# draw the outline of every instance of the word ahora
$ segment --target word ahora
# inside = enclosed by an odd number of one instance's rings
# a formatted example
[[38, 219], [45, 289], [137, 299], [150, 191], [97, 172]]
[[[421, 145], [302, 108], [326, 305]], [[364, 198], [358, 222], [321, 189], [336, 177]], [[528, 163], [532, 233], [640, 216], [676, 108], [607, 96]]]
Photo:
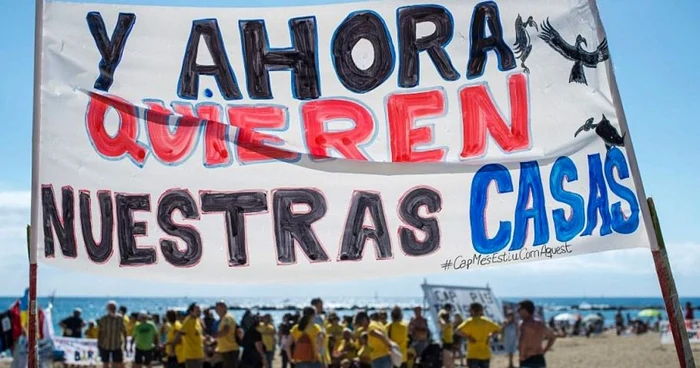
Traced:
[[[344, 87], [350, 91], [359, 94], [370, 92], [387, 81], [398, 63], [398, 85], [404, 89], [419, 86], [420, 70], [420, 53], [427, 53], [438, 73], [446, 81], [460, 80], [460, 74], [455, 67], [446, 49], [453, 37], [455, 26], [452, 14], [446, 8], [436, 5], [412, 5], [398, 8], [396, 12], [397, 48], [384, 18], [372, 10], [361, 10], [350, 13], [335, 29], [329, 45], [335, 75]], [[268, 32], [264, 19], [237, 19], [241, 40], [238, 45], [229, 45], [229, 50], [240, 50], [240, 61], [244, 66], [247, 91], [251, 100], [273, 99], [270, 71], [291, 71], [292, 93], [295, 99], [302, 100], [316, 99], [322, 96], [321, 75], [333, 75], [331, 71], [320, 70], [319, 41], [316, 15], [289, 19], [287, 26], [290, 34], [291, 47], [272, 48], [269, 42]], [[223, 98], [227, 100], [239, 100], [243, 98], [238, 79], [233, 70], [217, 18], [193, 20], [183, 57], [182, 67], [177, 83], [177, 94], [181, 99], [198, 100], [200, 76], [214, 77]], [[501, 72], [517, 68], [515, 56], [503, 36], [503, 30], [496, 2], [487, 1], [476, 4], [473, 10], [469, 33], [469, 57], [466, 68], [467, 80], [483, 76], [488, 53], [492, 52]], [[99, 75], [94, 84], [95, 89], [108, 92], [131, 35], [136, 34], [137, 15], [133, 13], [120, 13], [110, 39], [101, 12], [89, 12], [86, 17], [89, 30], [102, 57], [98, 64]], [[374, 59], [368, 69], [357, 65], [352, 56], [352, 51], [361, 39], [372, 44]], [[206, 44], [212, 64], [197, 64], [202, 39]], [[419, 36], [417, 30], [421, 23], [430, 23], [436, 28], [431, 34]], [[225, 24], [235, 24], [236, 19], [226, 19]]]

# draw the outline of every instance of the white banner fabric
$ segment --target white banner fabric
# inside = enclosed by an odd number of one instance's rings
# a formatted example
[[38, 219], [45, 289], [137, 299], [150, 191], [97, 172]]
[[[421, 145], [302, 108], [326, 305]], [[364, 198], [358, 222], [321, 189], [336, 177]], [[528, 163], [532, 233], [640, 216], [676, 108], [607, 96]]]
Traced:
[[41, 262], [90, 272], [172, 282], [240, 283], [371, 278], [464, 270], [650, 245], [645, 220], [646, 202], [641, 198], [627, 130], [615, 83], [606, 36], [593, 1], [440, 0], [431, 2], [389, 0], [376, 2], [278, 8], [220, 8], [48, 2], [44, 5], [38, 133], [35, 139], [40, 187], [34, 188], [38, 207], [31, 219]]

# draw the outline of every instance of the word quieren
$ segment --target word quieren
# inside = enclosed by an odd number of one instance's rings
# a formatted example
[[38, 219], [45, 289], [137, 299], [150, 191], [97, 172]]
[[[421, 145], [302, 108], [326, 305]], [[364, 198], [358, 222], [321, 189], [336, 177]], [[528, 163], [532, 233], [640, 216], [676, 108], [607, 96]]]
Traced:
[[[489, 239], [485, 227], [490, 182], [495, 182], [499, 193], [513, 192], [513, 185], [509, 171], [500, 164], [486, 165], [477, 172], [472, 182], [470, 205], [471, 238], [474, 250], [480, 254], [493, 254], [501, 251], [509, 245], [511, 253], [523, 249], [530, 220], [534, 226], [534, 247], [548, 243], [550, 238], [549, 221], [546, 209], [550, 206], [556, 239], [564, 244], [577, 236], [591, 236], [601, 217], [600, 236], [632, 233], [639, 227], [639, 204], [633, 192], [615, 179], [614, 171], [622, 181], [629, 178], [629, 169], [623, 153], [615, 147], [607, 152], [604, 165], [599, 154], [588, 155], [589, 192], [587, 204], [582, 195], [565, 190], [564, 183], [578, 180], [578, 169], [569, 157], [560, 157], [554, 164], [549, 178], [551, 195], [554, 202], [570, 206], [570, 215], [553, 203], [546, 203], [538, 162], [521, 162], [518, 197], [513, 216], [514, 221], [501, 221], [497, 234]], [[296, 260], [295, 241], [312, 264], [331, 260], [311, 226], [322, 219], [327, 211], [326, 198], [319, 189], [295, 188], [238, 192], [199, 192], [199, 204], [187, 190], [175, 189], [167, 191], [159, 198], [155, 207], [158, 226], [164, 233], [183, 241], [184, 247], [171, 238], [160, 240], [160, 249], [167, 262], [178, 267], [196, 266], [201, 257], [203, 244], [199, 231], [191, 223], [200, 219], [202, 214], [224, 214], [227, 235], [228, 265], [234, 267], [248, 264], [245, 216], [267, 213], [271, 206], [274, 226], [274, 239], [278, 264], [295, 264]], [[92, 234], [91, 193], [79, 191], [79, 215], [83, 237], [88, 256], [93, 262], [102, 263], [107, 261], [113, 252], [115, 218], [121, 266], [148, 265], [156, 262], [156, 248], [137, 247], [136, 236], [146, 234], [146, 222], [134, 222], [133, 211], [151, 211], [151, 195], [115, 193], [99, 190], [96, 195], [100, 205], [101, 239], [97, 243]], [[382, 198], [377, 192], [357, 191], [351, 196], [347, 218], [342, 230], [338, 262], [362, 260], [366, 241], [373, 240], [377, 259], [392, 259], [393, 249], [387, 226]], [[417, 257], [432, 254], [440, 248], [441, 233], [437, 214], [444, 208], [440, 191], [425, 187], [416, 187], [402, 196], [397, 207], [397, 215], [405, 225], [398, 228], [400, 248], [407, 255]], [[45, 184], [42, 188], [42, 202], [45, 257], [55, 257], [54, 237], [58, 238], [61, 252], [66, 257], [77, 258], [77, 243], [75, 228], [75, 193], [72, 187], [62, 187], [60, 215], [53, 187]], [[621, 202], [610, 203], [607, 189], [629, 204], [631, 215], [625, 216]], [[189, 224], [173, 223], [172, 214], [178, 210]], [[308, 206], [308, 211], [298, 214], [292, 208], [297, 205]], [[426, 207], [426, 216], [419, 215], [420, 207]], [[372, 227], [364, 226], [365, 220], [370, 220]], [[420, 241], [417, 232], [423, 233]]]
[[[360, 94], [369, 92], [383, 84], [393, 73], [398, 59], [398, 85], [404, 89], [419, 86], [420, 72], [420, 52], [426, 52], [441, 77], [448, 82], [460, 79], [460, 74], [454, 66], [446, 49], [454, 34], [454, 20], [449, 10], [439, 5], [412, 5], [397, 8], [396, 15], [398, 58], [387, 23], [379, 14], [370, 10], [353, 11], [337, 27], [331, 39], [332, 65], [338, 79], [349, 91]], [[318, 33], [315, 15], [289, 19], [288, 23], [292, 47], [270, 48], [265, 20], [238, 20], [242, 44], [234, 49], [242, 50], [248, 96], [252, 99], [273, 99], [269, 71], [292, 71], [292, 95], [300, 101], [321, 98], [321, 75], [329, 74], [319, 70]], [[241, 100], [243, 96], [229, 59], [217, 18], [193, 20], [191, 29], [184, 53], [182, 67], [177, 83], [177, 94], [181, 99], [198, 100], [199, 79], [202, 75], [214, 77], [223, 98], [227, 100]], [[496, 53], [499, 70], [506, 71], [517, 68], [515, 56], [504, 39], [498, 6], [493, 0], [475, 4], [472, 15], [469, 34], [470, 44], [466, 78], [473, 79], [483, 75], [488, 51]], [[89, 12], [86, 17], [89, 30], [100, 53], [99, 75], [94, 84], [95, 89], [107, 92], [113, 83], [115, 74], [136, 21], [136, 13], [120, 13], [110, 39], [101, 12]], [[360, 40], [370, 41], [374, 51], [374, 60], [369, 68], [360, 68], [352, 58], [352, 51]], [[200, 43], [203, 38], [213, 64], [203, 65], [197, 63]], [[417, 27], [422, 23], [430, 23], [436, 28], [431, 34], [418, 37]]]
[[[90, 141], [97, 152], [107, 159], [118, 159], [127, 157], [138, 166], [144, 166], [150, 150], [160, 162], [170, 165], [180, 164], [192, 156], [202, 135], [204, 138], [204, 167], [228, 166], [233, 161], [229, 140], [236, 142], [236, 156], [241, 164], [278, 160], [295, 162], [302, 154], [284, 149], [284, 141], [278, 136], [260, 131], [284, 131], [290, 129], [288, 108], [280, 105], [230, 105], [225, 107], [212, 103], [194, 105], [183, 102], [172, 102], [170, 111], [162, 101], [144, 100], [145, 108], [140, 108], [121, 98], [114, 96], [91, 93], [86, 115], [86, 126]], [[509, 153], [530, 149], [528, 79], [522, 72], [508, 76], [510, 118], [503, 117], [491, 94], [487, 84], [468, 85], [461, 89], [458, 97], [462, 113], [462, 146], [459, 151], [461, 160], [482, 156], [487, 152], [488, 134], [502, 150]], [[373, 161], [362, 149], [372, 143], [382, 125], [374, 117], [374, 112], [360, 102], [345, 98], [324, 98], [302, 103], [300, 110], [300, 129], [306, 149], [313, 159], [328, 158], [333, 148], [348, 160]], [[439, 88], [419, 92], [393, 93], [386, 98], [387, 129], [391, 162], [436, 162], [444, 160], [446, 152], [445, 148], [415, 149], [433, 141], [433, 129], [427, 126], [415, 128], [415, 120], [439, 117], [446, 112], [447, 101], [444, 90]], [[118, 113], [120, 124], [116, 134], [110, 135], [105, 128], [105, 115], [112, 109]], [[348, 120], [354, 122], [351, 130], [327, 131], [326, 124], [336, 120]], [[136, 140], [143, 120], [148, 141], [143, 143]], [[229, 126], [236, 128], [234, 137], [230, 138]]]
[[546, 258], [550, 259], [558, 255], [569, 254], [573, 252], [569, 244], [553, 246], [543, 245], [534, 249], [523, 248], [515, 252], [502, 252], [490, 254], [474, 254], [470, 257], [466, 258], [460, 255], [456, 257], [451, 262], [453, 270], [469, 269], [473, 266], [485, 266], [504, 263], [523, 261], [533, 259]]

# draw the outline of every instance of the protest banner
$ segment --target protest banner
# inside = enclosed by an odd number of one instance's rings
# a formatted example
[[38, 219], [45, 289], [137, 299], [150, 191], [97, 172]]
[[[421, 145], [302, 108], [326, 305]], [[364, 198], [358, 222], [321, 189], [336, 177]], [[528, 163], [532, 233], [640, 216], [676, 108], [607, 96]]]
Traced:
[[617, 93], [606, 38], [593, 2], [507, 1], [491, 2], [444, 0], [429, 4], [401, 1], [279, 8], [198, 8], [49, 2], [43, 8], [40, 111], [37, 127], [35, 207], [32, 219], [40, 260], [57, 266], [155, 280], [237, 283], [394, 276], [470, 269], [634, 247], [649, 247], [647, 211]]
[[[425, 283], [421, 285], [423, 290], [425, 300], [429, 308], [429, 312], [436, 332], [442, 330], [438, 319], [440, 310], [447, 304], [451, 304], [454, 309], [454, 313], [458, 313], [465, 319], [470, 317], [469, 306], [473, 303], [480, 303], [483, 307], [484, 316], [499, 324], [505, 322], [502, 303], [494, 294], [490, 288], [441, 285], [432, 285]], [[498, 355], [505, 354], [505, 347], [502, 341], [494, 339], [490, 342], [490, 347], [493, 353]]]
[[[98, 346], [97, 345], [97, 339], [61, 337], [53, 337], [54, 349], [59, 352], [62, 352], [63, 363], [67, 365], [83, 365], [94, 366], [102, 364], [100, 359]], [[126, 351], [124, 355], [124, 362], [133, 362], [133, 351]], [[130, 337], [127, 342], [127, 345], [130, 345]]]

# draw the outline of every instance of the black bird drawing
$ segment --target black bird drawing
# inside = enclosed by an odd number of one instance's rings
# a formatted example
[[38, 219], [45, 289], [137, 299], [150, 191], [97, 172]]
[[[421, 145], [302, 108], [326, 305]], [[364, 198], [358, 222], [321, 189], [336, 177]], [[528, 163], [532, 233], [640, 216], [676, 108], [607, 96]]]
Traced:
[[609, 121], [603, 113], [601, 120], [597, 123], [594, 124], [595, 118], [591, 117], [575, 132], [574, 137], [575, 137], [580, 133], [584, 131], [589, 131], [594, 129], [596, 134], [603, 140], [606, 146], [606, 150], [610, 150], [613, 146], [624, 147], [625, 143], [624, 143], [626, 132], [620, 135], [616, 128]]
[[515, 22], [516, 41], [513, 45], [515, 46], [514, 50], [517, 58], [521, 60], [521, 66], [524, 72], [529, 74], [530, 70], [525, 64], [525, 62], [532, 50], [531, 39], [527, 29], [528, 26], [534, 27], [537, 32], [538, 30], [537, 24], [534, 20], [532, 16], [528, 17], [527, 21], [523, 22], [521, 15], [519, 13]]
[[579, 34], [576, 38], [575, 45], [568, 44], [553, 27], [547, 19], [541, 26], [541, 31], [538, 37], [565, 58], [574, 62], [570, 75], [569, 82], [574, 82], [588, 85], [583, 67], [596, 68], [598, 63], [605, 61], [609, 58], [609, 53], [607, 39], [603, 39], [594, 52], [590, 52], [585, 50], [582, 45], [588, 46], [587, 41], [584, 37]]

